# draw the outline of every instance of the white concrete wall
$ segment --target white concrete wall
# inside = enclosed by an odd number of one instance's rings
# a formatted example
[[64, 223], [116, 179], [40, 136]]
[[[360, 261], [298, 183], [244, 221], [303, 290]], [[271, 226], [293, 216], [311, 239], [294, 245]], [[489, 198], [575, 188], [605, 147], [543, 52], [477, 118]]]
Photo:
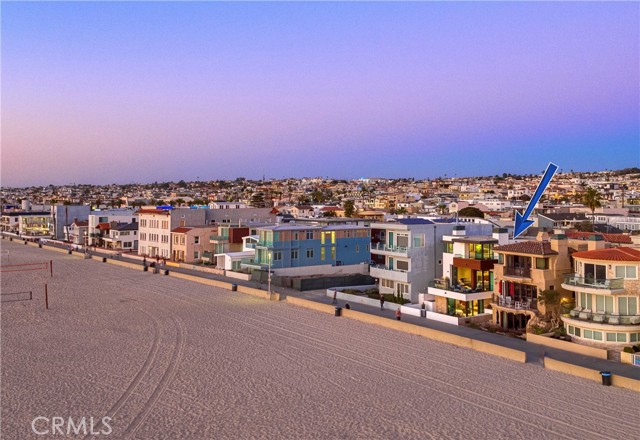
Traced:
[[326, 265], [320, 265], [301, 267], [276, 269], [272, 269], [274, 274], [280, 276], [297, 276], [320, 275], [339, 275], [362, 274], [368, 274], [369, 265], [364, 264], [359, 264], [355, 265], [336, 266]]

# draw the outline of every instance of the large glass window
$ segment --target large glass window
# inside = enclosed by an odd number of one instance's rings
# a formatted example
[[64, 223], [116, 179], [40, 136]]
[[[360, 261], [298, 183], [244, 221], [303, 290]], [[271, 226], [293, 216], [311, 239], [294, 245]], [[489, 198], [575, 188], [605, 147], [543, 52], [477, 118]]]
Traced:
[[586, 263], [584, 266], [584, 275], [586, 283], [603, 282], [606, 280], [606, 266]]
[[616, 266], [616, 278], [635, 279], [637, 278], [637, 270], [636, 266]]
[[637, 297], [619, 297], [618, 299], [619, 315], [635, 315], [637, 312]]
[[444, 252], [447, 253], [453, 253], [453, 242], [445, 242], [445, 247]]

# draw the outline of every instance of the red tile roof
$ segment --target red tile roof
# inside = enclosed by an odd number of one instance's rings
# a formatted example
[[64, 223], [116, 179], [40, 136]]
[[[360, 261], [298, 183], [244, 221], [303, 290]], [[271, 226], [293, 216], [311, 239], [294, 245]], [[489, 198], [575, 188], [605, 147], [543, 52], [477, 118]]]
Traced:
[[547, 241], [526, 241], [522, 242], [499, 246], [494, 247], [494, 251], [500, 252], [519, 253], [537, 255], [557, 255], [557, 252], [552, 249], [550, 243]]
[[590, 236], [594, 235], [601, 236], [606, 241], [611, 243], [628, 244], [633, 244], [632, 240], [630, 236], [625, 234], [601, 233], [585, 232], [569, 230], [566, 233], [567, 238], [576, 239], [587, 240]]
[[88, 225], [88, 221], [77, 221], [77, 220], [72, 223], [74, 224], [78, 227], [87, 227]]
[[95, 227], [98, 229], [104, 230], [105, 229], [110, 229], [110, 223], [100, 223]]
[[579, 252], [573, 254], [573, 257], [578, 258], [597, 260], [622, 261], [640, 262], [640, 250], [634, 248], [622, 247], [615, 248], [601, 249]]
[[178, 227], [171, 231], [171, 232], [180, 233], [184, 233], [188, 232], [193, 228], [189, 227]]

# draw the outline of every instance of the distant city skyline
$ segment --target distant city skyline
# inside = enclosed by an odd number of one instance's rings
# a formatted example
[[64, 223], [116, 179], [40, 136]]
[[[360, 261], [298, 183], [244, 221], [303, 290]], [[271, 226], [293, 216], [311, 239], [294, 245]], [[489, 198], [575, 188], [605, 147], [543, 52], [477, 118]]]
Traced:
[[217, 180], [326, 176], [336, 179], [465, 176], [486, 176], [506, 173], [539, 175], [551, 161], [565, 172], [628, 168], [640, 165], [640, 3], [436, 2], [351, 2], [347, 3], [95, 2], [3, 2], [2, 7], [2, 123], [1, 182], [4, 187], [80, 183], [97, 184], [145, 182]]

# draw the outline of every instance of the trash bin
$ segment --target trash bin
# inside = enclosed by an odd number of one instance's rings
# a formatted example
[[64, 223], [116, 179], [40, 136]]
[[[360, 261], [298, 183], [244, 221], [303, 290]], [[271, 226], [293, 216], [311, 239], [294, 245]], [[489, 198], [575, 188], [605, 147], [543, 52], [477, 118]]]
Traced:
[[341, 315], [341, 311], [342, 311], [341, 307], [335, 307], [335, 315], [336, 317], [340, 317]]
[[421, 309], [420, 312], [420, 316], [424, 318], [426, 318], [426, 311], [427, 313], [426, 309]]
[[164, 275], [167, 276], [169, 275], [169, 270], [167, 269], [164, 270]]
[[607, 386], [611, 386], [612, 384], [612, 376], [611, 372], [607, 371], [601, 371], [600, 374], [602, 378], [602, 385]]
[[143, 266], [143, 271], [148, 272], [148, 266], [146, 265]]
[[107, 262], [107, 258], [106, 257], [102, 257], [102, 262], [105, 263]]
[[68, 251], [69, 256], [70, 255], [72, 254], [72, 250], [70, 248]]
[[231, 290], [233, 291], [237, 291], [238, 285], [236, 284], [231, 284]]
[[42, 248], [42, 244], [38, 244], [38, 247], [41, 248]]

